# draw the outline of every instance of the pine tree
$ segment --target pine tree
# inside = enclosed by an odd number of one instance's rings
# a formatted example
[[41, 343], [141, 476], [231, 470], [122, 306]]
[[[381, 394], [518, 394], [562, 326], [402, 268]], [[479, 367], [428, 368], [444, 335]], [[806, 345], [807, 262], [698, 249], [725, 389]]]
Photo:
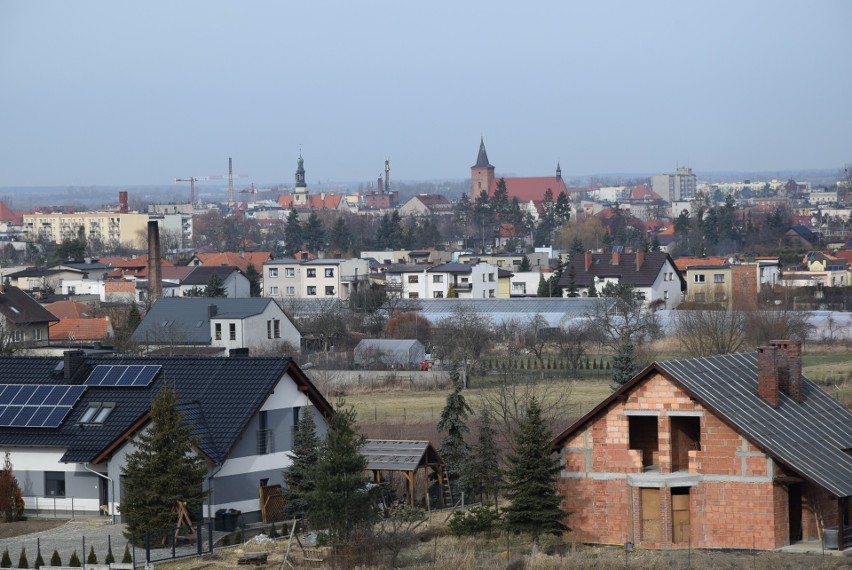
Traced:
[[82, 565], [78, 555], [75, 548], [70, 556], [68, 566], [71, 567], [81, 567]]
[[470, 453], [470, 446], [464, 439], [465, 434], [470, 431], [466, 423], [468, 415], [472, 412], [463, 394], [458, 365], [454, 363], [450, 375], [450, 380], [454, 390], [447, 396], [446, 403], [441, 413], [441, 417], [437, 425], [438, 432], [447, 434], [440, 443], [438, 450], [446, 465], [447, 473], [451, 480], [458, 480], [464, 472], [464, 465]]
[[10, 452], [6, 451], [4, 457], [2, 470], [0, 470], [0, 515], [4, 522], [11, 522], [19, 520], [23, 514], [24, 506], [24, 502], [21, 489], [13, 472], [13, 466], [11, 460]]
[[285, 249], [287, 254], [294, 255], [300, 250], [304, 242], [303, 232], [297, 211], [295, 209], [291, 209], [287, 219], [285, 238]]
[[221, 277], [216, 274], [212, 274], [208, 280], [206, 287], [205, 287], [203, 296], [212, 298], [227, 297], [228, 292]]
[[614, 387], [616, 389], [629, 381], [638, 371], [638, 365], [636, 361], [633, 344], [629, 342], [624, 342], [618, 346], [618, 350], [612, 361], [613, 379]]
[[126, 326], [127, 330], [131, 333], [138, 327], [141, 322], [141, 317], [139, 309], [135, 302], [131, 304], [128, 314], [126, 322]]
[[111, 541], [108, 545], [108, 550], [104, 560], [104, 564], [112, 564], [115, 562], [115, 558], [111, 547]]
[[130, 551], [129, 544], [130, 543], [126, 543], [124, 551], [122, 558], [122, 563], [124, 564], [128, 564], [133, 563], [133, 558]]
[[177, 521], [172, 509], [177, 499], [186, 502], [188, 513], [198, 513], [207, 493], [201, 489], [207, 470], [205, 462], [191, 451], [199, 442], [190, 437], [190, 429], [182, 423], [182, 416], [177, 407], [177, 393], [173, 387], [163, 386], [152, 403], [150, 428], [139, 436], [133, 452], [129, 454], [122, 473], [125, 477], [122, 513], [127, 525], [125, 536], [131, 540], [140, 540], [146, 532], [172, 528]]
[[327, 530], [333, 544], [344, 544], [355, 529], [373, 520], [372, 499], [364, 487], [364, 471], [366, 467], [366, 460], [359, 452], [365, 441], [363, 436], [356, 433], [355, 428], [357, 416], [353, 407], [344, 408], [344, 401], [339, 399], [335, 412], [328, 421], [328, 431], [320, 447], [317, 463], [308, 471], [308, 478], [313, 481], [314, 488], [305, 495], [309, 522], [312, 528]]
[[284, 511], [284, 515], [287, 519], [296, 518], [301, 519], [305, 518], [307, 506], [305, 497], [313, 488], [313, 482], [309, 477], [309, 472], [317, 462], [321, 439], [317, 436], [313, 413], [311, 408], [303, 408], [294, 439], [293, 448], [291, 452], [292, 464], [283, 472], [283, 479], [286, 486], [283, 495], [286, 502]]
[[261, 291], [260, 276], [257, 270], [253, 264], [249, 264], [246, 271], [245, 275], [249, 282], [250, 288], [250, 297], [261, 297]]
[[63, 566], [62, 561], [60, 556], [57, 550], [55, 549], [51, 557], [51, 566]]
[[0, 568], [11, 568], [12, 564], [11, 558], [8, 551], [7, 547], [3, 552], [2, 557], [0, 560]]
[[544, 279], [544, 274], [540, 272], [540, 278], [538, 287], [537, 292], [537, 297], [550, 297], [550, 285], [548, 281]]
[[530, 261], [527, 255], [524, 255], [519, 266], [518, 267], [518, 271], [521, 272], [527, 272], [531, 271], [531, 266]]
[[514, 453], [508, 457], [507, 483], [505, 493], [510, 502], [505, 511], [505, 519], [507, 527], [511, 531], [531, 534], [537, 542], [540, 534], [559, 534], [568, 528], [562, 523], [567, 514], [561, 509], [561, 498], [557, 490], [557, 480], [560, 469], [559, 459], [551, 452], [550, 443], [551, 435], [541, 414], [541, 407], [534, 396], [529, 402], [525, 415], [520, 422], [514, 435]]
[[466, 486], [473, 496], [482, 496], [484, 505], [487, 499], [493, 499], [496, 508], [499, 488], [502, 482], [502, 476], [499, 466], [500, 450], [496, 443], [496, 433], [494, 429], [490, 412], [487, 408], [483, 408], [476, 419], [478, 434], [477, 441], [473, 448], [465, 467], [466, 474], [465, 478]]
[[578, 297], [579, 295], [576, 284], [576, 278], [575, 269], [572, 263], [569, 268], [568, 275], [568, 280], [567, 297], [572, 298]]
[[17, 566], [20, 569], [25, 569], [29, 568], [29, 564], [25, 549], [23, 546], [20, 553], [19, 560]]
[[98, 562], [98, 556], [95, 552], [95, 546], [93, 545], [89, 547], [89, 556], [86, 557], [86, 564], [97, 564]]
[[595, 279], [593, 276], [590, 281], [590, 283], [587, 294], [589, 298], [594, 298], [599, 296], [595, 285]]

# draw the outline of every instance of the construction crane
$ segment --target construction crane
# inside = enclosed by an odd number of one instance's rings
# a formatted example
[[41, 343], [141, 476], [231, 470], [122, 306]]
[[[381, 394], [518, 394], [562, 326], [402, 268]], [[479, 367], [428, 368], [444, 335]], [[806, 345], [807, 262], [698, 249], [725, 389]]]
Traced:
[[200, 206], [196, 201], [198, 197], [196, 191], [195, 183], [200, 181], [229, 180], [228, 206], [234, 203], [233, 186], [233, 178], [247, 178], [250, 176], [243, 174], [233, 175], [232, 160], [229, 157], [229, 175], [192, 176], [187, 178], [176, 178], [174, 182], [190, 182], [191, 198], [190, 202], [193, 207]]
[[188, 178], [176, 178], [174, 182], [190, 182], [191, 196], [190, 205], [194, 208], [196, 205], [196, 199], [195, 182], [201, 178], [198, 177], [192, 177]]
[[254, 183], [251, 183], [251, 187], [243, 189], [239, 191], [239, 194], [249, 194], [251, 195], [250, 200], [251, 204], [255, 202], [255, 196], [257, 192], [257, 190]]

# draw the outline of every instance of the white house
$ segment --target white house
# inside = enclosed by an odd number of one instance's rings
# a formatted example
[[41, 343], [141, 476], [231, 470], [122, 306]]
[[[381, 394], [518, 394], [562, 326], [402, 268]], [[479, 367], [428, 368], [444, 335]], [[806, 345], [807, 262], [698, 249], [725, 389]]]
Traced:
[[271, 260], [263, 264], [264, 296], [272, 298], [295, 299], [325, 299], [334, 298], [347, 301], [358, 286], [365, 285], [370, 271], [369, 262], [365, 259], [317, 259], [311, 260], [281, 259]]

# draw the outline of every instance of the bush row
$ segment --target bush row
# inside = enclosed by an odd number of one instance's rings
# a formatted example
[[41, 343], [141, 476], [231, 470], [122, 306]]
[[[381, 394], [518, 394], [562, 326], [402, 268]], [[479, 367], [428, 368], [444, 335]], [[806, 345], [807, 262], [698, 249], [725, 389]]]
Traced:
[[[26, 549], [22, 547], [18, 560], [17, 567], [22, 569], [31, 567], [27, 556]], [[11, 558], [8, 548], [3, 551], [2, 557], [0, 557], [0, 568], [9, 568], [13, 567]], [[75, 548], [69, 557], [67, 566], [72, 567], [81, 567], [83, 566]], [[63, 566], [63, 561], [58, 551], [54, 550], [49, 563], [50, 566]], [[86, 564], [98, 564], [99, 560], [93, 546], [91, 546], [86, 560]], [[133, 562], [128, 543], [126, 543], [121, 563], [128, 564]], [[40, 551], [39, 551], [31, 568], [39, 568], [46, 565], [44, 560]], [[116, 562], [111, 547], [107, 551], [103, 564], [110, 564]]]

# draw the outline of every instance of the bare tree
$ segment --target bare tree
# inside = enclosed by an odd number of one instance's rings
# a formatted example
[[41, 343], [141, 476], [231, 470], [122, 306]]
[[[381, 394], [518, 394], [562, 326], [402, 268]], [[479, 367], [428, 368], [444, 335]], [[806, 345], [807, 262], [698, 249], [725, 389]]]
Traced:
[[587, 354], [589, 345], [593, 342], [596, 336], [589, 321], [583, 320], [576, 320], [567, 322], [561, 326], [556, 336], [556, 341], [560, 355], [565, 357], [573, 373], [576, 374], [582, 362], [584, 361]]
[[433, 329], [432, 337], [433, 341], [433, 346], [442, 360], [454, 360], [462, 365], [464, 387], [469, 388], [469, 377], [472, 371], [481, 366], [481, 356], [485, 349], [490, 345], [492, 337], [492, 323], [489, 317], [468, 306], [460, 304], [453, 308], [451, 316], [441, 319]]
[[799, 340], [803, 342], [809, 337], [813, 329], [813, 325], [809, 322], [807, 313], [784, 308], [772, 310], [757, 310], [747, 312], [744, 325], [747, 337], [753, 346], [762, 346], [773, 340], [782, 339]]
[[746, 313], [739, 311], [733, 311], [704, 308], [698, 308], [693, 310], [679, 310], [674, 313], [676, 335], [682, 349], [691, 357], [700, 357], [737, 352], [746, 344], [745, 324], [747, 319]]

